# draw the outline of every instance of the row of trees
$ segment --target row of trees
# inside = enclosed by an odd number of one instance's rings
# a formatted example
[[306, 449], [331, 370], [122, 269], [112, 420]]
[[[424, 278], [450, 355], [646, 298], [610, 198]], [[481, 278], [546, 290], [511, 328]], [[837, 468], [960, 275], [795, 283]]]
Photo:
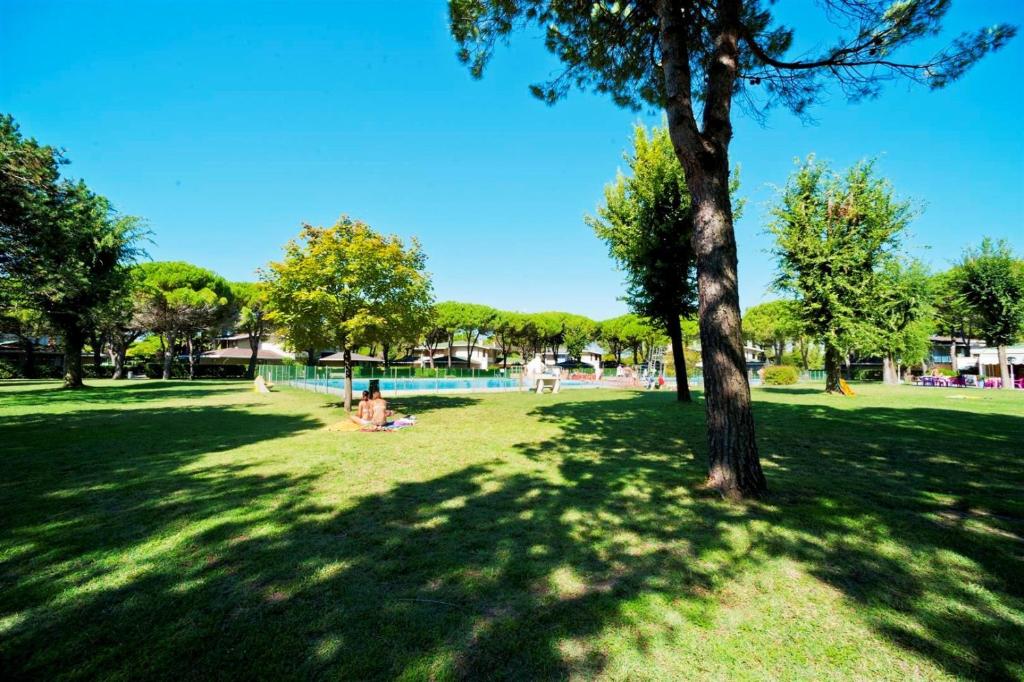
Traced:
[[882, 357], [884, 382], [892, 384], [899, 382], [901, 367], [921, 363], [929, 353], [933, 333], [951, 336], [951, 357], [956, 358], [956, 338], [967, 344], [972, 336], [1000, 349], [1000, 363], [1004, 387], [1011, 387], [1005, 347], [1024, 334], [1024, 262], [1014, 257], [1007, 244], [983, 240], [979, 247], [965, 251], [961, 260], [947, 271], [932, 274], [925, 265], [903, 254], [903, 239], [915, 212], [910, 203], [896, 198], [890, 183], [876, 175], [873, 162], [862, 162], [840, 175], [812, 156], [796, 170], [783, 191], [769, 227], [776, 240], [774, 252], [779, 267], [774, 287], [793, 296], [792, 300], [772, 301], [749, 309], [744, 319], [744, 333], [771, 348], [778, 363], [787, 342], [799, 347], [806, 367], [810, 340], [824, 346], [827, 391], [839, 391], [840, 363], [851, 353]]

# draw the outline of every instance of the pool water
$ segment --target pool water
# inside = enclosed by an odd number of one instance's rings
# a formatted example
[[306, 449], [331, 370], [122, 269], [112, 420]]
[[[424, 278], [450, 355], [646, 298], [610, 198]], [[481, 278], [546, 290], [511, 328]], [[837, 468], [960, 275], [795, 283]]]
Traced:
[[[395, 379], [383, 378], [379, 380], [381, 392], [404, 391], [465, 390], [504, 389], [509, 391], [520, 388], [520, 382], [518, 378], [421, 378]], [[358, 393], [369, 388], [370, 379], [353, 379], [353, 392]], [[326, 382], [328, 388], [344, 390], [344, 379], [331, 379]], [[588, 382], [562, 380], [562, 386], [575, 386], [588, 384]], [[323, 386], [324, 382], [320, 381], [316, 385]]]

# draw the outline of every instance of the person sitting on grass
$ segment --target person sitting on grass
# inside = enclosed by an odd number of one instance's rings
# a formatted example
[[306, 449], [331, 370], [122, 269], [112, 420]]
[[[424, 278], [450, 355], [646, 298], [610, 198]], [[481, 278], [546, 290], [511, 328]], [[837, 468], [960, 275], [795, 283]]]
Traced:
[[373, 392], [373, 399], [371, 402], [371, 422], [375, 427], [380, 428], [384, 427], [387, 423], [387, 417], [394, 413], [388, 409], [388, 403], [382, 398], [379, 389]]
[[363, 390], [355, 414], [350, 415], [350, 419], [355, 423], [361, 426], [367, 426], [371, 424], [372, 408], [369, 391]]

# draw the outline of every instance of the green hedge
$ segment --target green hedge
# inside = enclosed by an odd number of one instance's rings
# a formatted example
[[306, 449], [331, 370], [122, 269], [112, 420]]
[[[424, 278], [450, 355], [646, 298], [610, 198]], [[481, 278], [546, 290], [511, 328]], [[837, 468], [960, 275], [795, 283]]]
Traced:
[[772, 365], [764, 368], [764, 383], [767, 385], [779, 386], [796, 384], [799, 379], [799, 372], [798, 368], [788, 365]]

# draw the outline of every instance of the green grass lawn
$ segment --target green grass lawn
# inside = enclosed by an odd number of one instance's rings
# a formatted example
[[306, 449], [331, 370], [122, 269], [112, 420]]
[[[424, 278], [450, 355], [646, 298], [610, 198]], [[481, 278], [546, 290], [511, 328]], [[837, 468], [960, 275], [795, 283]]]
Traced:
[[772, 496], [763, 503], [730, 505], [700, 490], [706, 467], [702, 405], [678, 405], [665, 393], [566, 391], [559, 395], [483, 394], [402, 398], [397, 406], [421, 417], [416, 427], [395, 433], [343, 433], [324, 428], [344, 418], [329, 396], [289, 390], [259, 396], [240, 383], [98, 382], [80, 393], [60, 392], [53, 383], [0, 382], [0, 669], [4, 678], [337, 679], [561, 678], [654, 679], [923, 679], [1024, 677], [1024, 395], [998, 392], [862, 386], [856, 399], [823, 396], [813, 387], [754, 390], [760, 445]]

